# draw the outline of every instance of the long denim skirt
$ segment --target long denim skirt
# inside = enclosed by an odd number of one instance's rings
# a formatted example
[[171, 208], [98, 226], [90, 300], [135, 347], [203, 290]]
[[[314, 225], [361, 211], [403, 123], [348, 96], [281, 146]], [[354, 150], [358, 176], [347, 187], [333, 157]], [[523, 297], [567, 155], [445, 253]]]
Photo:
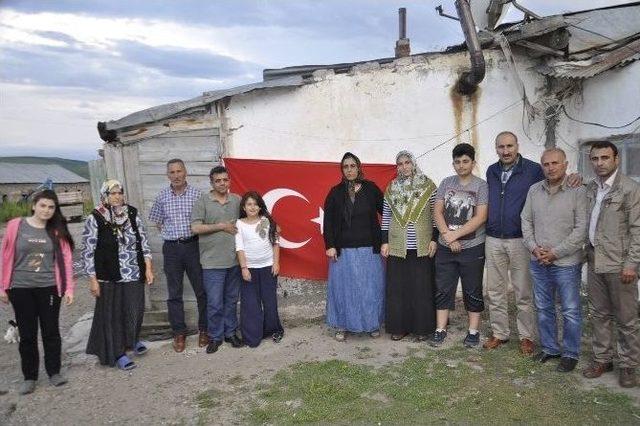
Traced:
[[330, 261], [327, 289], [326, 322], [331, 327], [352, 332], [371, 332], [379, 329], [384, 315], [384, 271], [382, 258], [379, 253], [374, 253], [372, 247], [361, 247], [357, 248], [343, 248], [337, 261]]

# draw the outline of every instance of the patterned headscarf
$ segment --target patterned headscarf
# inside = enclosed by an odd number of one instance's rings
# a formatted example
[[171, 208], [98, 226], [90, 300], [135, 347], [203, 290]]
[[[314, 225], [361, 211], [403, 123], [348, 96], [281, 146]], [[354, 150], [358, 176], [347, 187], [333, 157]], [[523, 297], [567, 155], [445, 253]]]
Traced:
[[127, 225], [129, 218], [128, 207], [124, 198], [123, 199], [123, 204], [119, 206], [111, 206], [109, 203], [109, 193], [115, 190], [119, 190], [124, 191], [123, 185], [117, 179], [108, 179], [103, 184], [100, 191], [100, 204], [96, 209], [112, 227], [117, 235], [122, 236], [123, 228]]
[[402, 175], [399, 169], [397, 178], [392, 181], [385, 192], [385, 199], [390, 206], [393, 215], [404, 228], [408, 222], [414, 222], [420, 215], [422, 211], [427, 204], [428, 199], [436, 188], [435, 184], [425, 175], [422, 172], [418, 166], [414, 156], [410, 151], [402, 150], [396, 156], [396, 164], [400, 158], [405, 157], [409, 159], [413, 165], [413, 173], [409, 176]]

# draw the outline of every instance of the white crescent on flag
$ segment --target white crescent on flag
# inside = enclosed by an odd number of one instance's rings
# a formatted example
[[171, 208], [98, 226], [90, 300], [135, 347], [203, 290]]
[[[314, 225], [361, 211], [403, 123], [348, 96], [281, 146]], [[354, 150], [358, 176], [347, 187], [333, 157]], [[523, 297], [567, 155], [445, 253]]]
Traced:
[[[304, 200], [308, 203], [308, 199], [303, 195], [298, 192], [288, 188], [276, 188], [264, 194], [263, 199], [269, 211], [272, 212], [276, 203], [281, 199], [288, 196], [292, 196], [300, 198]], [[284, 237], [280, 236], [280, 247], [290, 249], [296, 249], [304, 246], [312, 239], [310, 238], [302, 242], [292, 242], [285, 239]]]

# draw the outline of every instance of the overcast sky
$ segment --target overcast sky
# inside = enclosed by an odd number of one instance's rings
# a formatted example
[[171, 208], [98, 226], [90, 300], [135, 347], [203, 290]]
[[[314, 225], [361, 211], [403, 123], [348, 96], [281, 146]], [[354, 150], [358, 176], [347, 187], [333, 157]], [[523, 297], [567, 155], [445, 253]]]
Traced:
[[[144, 108], [199, 96], [202, 92], [260, 81], [263, 69], [308, 64], [326, 64], [358, 61], [392, 56], [397, 34], [397, 8], [406, 6], [408, 15], [408, 33], [413, 53], [439, 50], [462, 41], [463, 36], [458, 23], [438, 16], [434, 9], [440, 3], [448, 13], [456, 15], [453, 1], [337, 0], [262, 0], [246, 1], [158, 0], [150, 1], [126, 0], [0, 0], [0, 156], [19, 155], [55, 156], [82, 160], [93, 159], [101, 145], [96, 128], [97, 122], [117, 119]], [[521, 0], [521, 4], [542, 15], [548, 15], [630, 2], [610, 0]]]

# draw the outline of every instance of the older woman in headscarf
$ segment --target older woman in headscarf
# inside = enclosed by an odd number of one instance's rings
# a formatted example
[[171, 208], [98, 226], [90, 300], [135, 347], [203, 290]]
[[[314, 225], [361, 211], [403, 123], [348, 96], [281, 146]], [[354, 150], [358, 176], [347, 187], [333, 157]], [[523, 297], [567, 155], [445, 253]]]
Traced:
[[136, 208], [125, 204], [123, 185], [117, 180], [109, 179], [102, 186], [100, 194], [102, 203], [88, 216], [83, 234], [84, 247], [82, 253], [85, 271], [89, 278], [91, 292], [96, 299], [93, 321], [86, 352], [98, 356], [101, 365], [116, 366], [124, 370], [133, 369], [136, 365], [127, 355], [127, 350], [131, 350], [137, 355], [143, 355], [148, 349], [139, 339], [144, 309], [144, 283], [151, 284], [154, 278], [152, 269], [151, 254], [144, 226]]
[[384, 276], [382, 259], [380, 255], [381, 233], [378, 216], [382, 211], [383, 198], [381, 190], [373, 182], [364, 179], [360, 161], [354, 154], [347, 152], [341, 160], [342, 181], [332, 188], [326, 198], [324, 209], [323, 235], [325, 240], [326, 254], [329, 258], [329, 272], [327, 288], [327, 324], [336, 330], [335, 337], [339, 342], [345, 340], [347, 332], [367, 332], [373, 337], [378, 337], [383, 316], [384, 298]]
[[434, 257], [437, 247], [438, 232], [432, 219], [433, 208], [437, 187], [418, 167], [414, 155], [407, 151], [400, 151], [396, 157], [398, 175], [387, 187], [384, 194], [382, 225], [383, 244], [381, 250], [383, 256], [388, 257], [386, 275], [386, 305], [385, 328], [393, 340], [400, 340], [409, 334], [414, 334], [418, 340], [423, 340], [435, 330], [434, 277]]

